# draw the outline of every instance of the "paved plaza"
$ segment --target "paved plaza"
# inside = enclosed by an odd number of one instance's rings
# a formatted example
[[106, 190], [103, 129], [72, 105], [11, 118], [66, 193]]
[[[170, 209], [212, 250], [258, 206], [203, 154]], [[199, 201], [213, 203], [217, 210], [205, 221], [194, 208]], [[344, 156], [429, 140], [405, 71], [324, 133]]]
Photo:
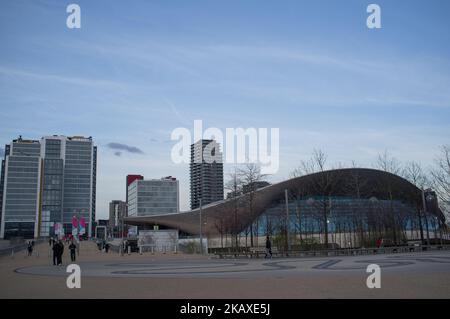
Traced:
[[[39, 256], [25, 257], [23, 252], [15, 255], [2, 257], [0, 263], [0, 298], [450, 298], [450, 251], [438, 251], [418, 253], [355, 256], [347, 257], [287, 258], [261, 259], [218, 259], [205, 256], [174, 254], [136, 254], [121, 256], [116, 253], [105, 254], [97, 250], [93, 243], [83, 243], [77, 263], [81, 268], [81, 289], [68, 289], [66, 285], [66, 266], [52, 266], [48, 246], [44, 244], [38, 246]], [[378, 264], [381, 268], [381, 289], [368, 289], [365, 281], [369, 275], [366, 271], [369, 264]], [[69, 264], [66, 255], [65, 265]]]

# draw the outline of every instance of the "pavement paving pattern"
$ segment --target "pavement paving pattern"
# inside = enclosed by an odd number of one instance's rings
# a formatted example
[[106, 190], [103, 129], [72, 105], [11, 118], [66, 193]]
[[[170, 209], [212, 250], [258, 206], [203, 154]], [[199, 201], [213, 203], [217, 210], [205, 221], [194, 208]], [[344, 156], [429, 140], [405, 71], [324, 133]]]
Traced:
[[[345, 298], [450, 298], [450, 251], [439, 251], [403, 254], [353, 256], [347, 257], [282, 258], [266, 259], [217, 259], [203, 256], [183, 255], [142, 255], [120, 256], [116, 254], [104, 254], [94, 249], [86, 249], [77, 262], [81, 269], [82, 289], [68, 289], [65, 284], [68, 274], [65, 266], [55, 266], [51, 265], [49, 256], [45, 256], [45, 248], [41, 247], [41, 258], [29, 258], [21, 257], [0, 259], [0, 297], [5, 298], [150, 298]], [[380, 289], [368, 289], [365, 282], [369, 274], [366, 270], [369, 264], [378, 264], [381, 268], [381, 279], [382, 285]]]

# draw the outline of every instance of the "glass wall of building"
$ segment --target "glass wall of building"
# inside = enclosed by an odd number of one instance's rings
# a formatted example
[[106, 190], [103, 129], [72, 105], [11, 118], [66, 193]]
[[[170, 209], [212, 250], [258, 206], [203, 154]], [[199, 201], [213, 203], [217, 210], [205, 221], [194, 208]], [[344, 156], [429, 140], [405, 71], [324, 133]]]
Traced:
[[[419, 216], [416, 208], [409, 204], [398, 200], [358, 199], [346, 197], [317, 197], [289, 200], [288, 211], [286, 209], [286, 202], [282, 200], [275, 202], [258, 217], [255, 223], [256, 237], [270, 235], [283, 246], [286, 241], [286, 223], [290, 240], [290, 244], [300, 246], [307, 243], [323, 244], [326, 231], [328, 234], [328, 243], [335, 247], [350, 247], [374, 246], [378, 239], [383, 238], [385, 243], [390, 242], [400, 244], [412, 239], [420, 239], [420, 230], [419, 223], [426, 225], [424, 218]], [[432, 223], [428, 223], [429, 230], [431, 230]], [[240, 236], [249, 235], [244, 232]]]

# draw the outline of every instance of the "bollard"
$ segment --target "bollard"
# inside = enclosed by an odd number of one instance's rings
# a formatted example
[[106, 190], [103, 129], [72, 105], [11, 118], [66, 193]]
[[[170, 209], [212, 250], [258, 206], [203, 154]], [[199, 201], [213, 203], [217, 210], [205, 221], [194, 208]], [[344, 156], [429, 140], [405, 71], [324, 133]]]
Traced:
[[139, 254], [142, 255], [142, 246], [139, 246]]
[[164, 254], [166, 254], [166, 246], [164, 246], [163, 253]]
[[128, 255], [132, 254], [131, 253], [131, 246], [128, 246]]
[[154, 246], [151, 246], [151, 253], [153, 256], [154, 252]]
[[174, 248], [174, 253], [177, 254], [177, 248], [178, 248], [176, 244]]
[[12, 249], [11, 252], [11, 258], [14, 258], [14, 249]]

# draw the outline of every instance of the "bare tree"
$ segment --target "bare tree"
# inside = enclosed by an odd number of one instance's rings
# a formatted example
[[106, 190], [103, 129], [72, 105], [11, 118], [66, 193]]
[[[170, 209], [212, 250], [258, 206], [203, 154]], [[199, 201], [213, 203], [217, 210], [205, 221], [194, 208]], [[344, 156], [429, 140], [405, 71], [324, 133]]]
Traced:
[[[246, 202], [248, 206], [249, 219], [251, 220], [249, 232], [250, 232], [250, 246], [253, 247], [254, 243], [253, 236], [254, 238], [254, 222], [255, 218], [254, 207], [256, 192], [255, 194], [257, 182], [263, 181], [267, 175], [261, 173], [260, 166], [252, 163], [247, 163], [243, 167], [238, 169], [237, 172], [241, 181], [242, 181], [243, 187], [245, 186], [246, 190], [247, 190], [245, 196], [243, 197]], [[256, 236], [258, 236], [258, 221], [256, 218]]]
[[[409, 161], [406, 165], [403, 170], [403, 177], [423, 191], [426, 188], [430, 186], [430, 180], [420, 164], [413, 161]], [[424, 242], [424, 238], [422, 220], [422, 213], [425, 220], [427, 231], [427, 239], [429, 240], [428, 222], [427, 213], [422, 211], [422, 207], [418, 206], [417, 209], [417, 217], [419, 228], [421, 241]]]
[[[398, 243], [398, 235], [397, 230], [398, 226], [398, 222], [394, 213], [393, 200], [394, 202], [393, 193], [393, 186], [390, 177], [384, 177], [380, 186], [380, 191], [385, 192], [389, 201], [389, 211], [387, 215], [388, 219], [385, 224], [387, 229], [391, 229], [393, 239], [394, 243]], [[402, 169], [399, 161], [395, 158], [390, 155], [386, 149], [383, 153], [378, 155], [377, 161], [375, 167], [380, 169], [386, 172], [398, 175], [402, 175]]]
[[402, 171], [400, 162], [395, 158], [391, 156], [387, 150], [384, 151], [384, 152], [378, 155], [377, 160], [374, 167], [393, 174], [400, 175]]
[[402, 172], [403, 177], [409, 181], [413, 184], [422, 189], [426, 188], [426, 187], [430, 186], [430, 180], [419, 162], [411, 161], [407, 163], [406, 164]]
[[[295, 175], [299, 176], [312, 174], [316, 173], [320, 173], [317, 177], [312, 180], [308, 187], [310, 192], [312, 192], [321, 197], [317, 200], [312, 201], [313, 205], [317, 209], [319, 220], [318, 226], [320, 230], [319, 233], [324, 233], [324, 239], [325, 247], [328, 247], [328, 219], [330, 208], [330, 197], [332, 194], [339, 179], [338, 176], [338, 171], [331, 171], [327, 170], [327, 156], [321, 149], [314, 149], [312, 156], [309, 160], [301, 161], [300, 166], [290, 175]], [[305, 189], [298, 190], [298, 196], [302, 196]]]
[[233, 172], [229, 174], [230, 179], [228, 181], [225, 185], [225, 188], [230, 191], [230, 196], [233, 202], [233, 224], [231, 228], [232, 230], [233, 241], [236, 248], [239, 246], [238, 239], [238, 229], [240, 229], [238, 222], [239, 197], [242, 193], [243, 182], [240, 175], [235, 167]]
[[441, 151], [439, 155], [435, 160], [435, 165], [431, 172], [433, 185], [436, 192], [441, 202], [441, 209], [446, 215], [448, 220], [450, 217], [450, 145], [445, 145], [441, 147]]
[[290, 173], [291, 177], [300, 177], [306, 175], [312, 174], [318, 172], [324, 171], [326, 166], [327, 159], [327, 155], [323, 151], [319, 149], [314, 149], [311, 159], [300, 161], [300, 165]]

